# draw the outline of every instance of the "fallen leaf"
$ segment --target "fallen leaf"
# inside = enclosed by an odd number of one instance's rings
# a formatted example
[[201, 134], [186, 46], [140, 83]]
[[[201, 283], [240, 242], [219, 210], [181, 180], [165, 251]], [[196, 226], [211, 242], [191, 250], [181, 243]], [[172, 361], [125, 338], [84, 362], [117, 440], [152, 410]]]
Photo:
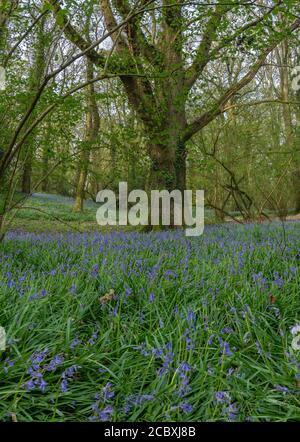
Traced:
[[107, 293], [103, 296], [99, 298], [100, 303], [104, 304], [112, 300], [113, 300], [115, 293], [113, 289], [110, 289], [108, 293]]

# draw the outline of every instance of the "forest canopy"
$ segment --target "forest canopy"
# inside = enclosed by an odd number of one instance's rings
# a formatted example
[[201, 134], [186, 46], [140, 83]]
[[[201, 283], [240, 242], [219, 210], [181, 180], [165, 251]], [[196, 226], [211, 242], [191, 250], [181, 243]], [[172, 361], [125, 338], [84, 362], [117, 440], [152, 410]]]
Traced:
[[0, 0], [0, 65], [5, 73], [5, 88], [1, 89], [0, 176], [2, 203], [0, 220], [3, 229], [7, 215], [16, 205], [14, 195], [19, 191], [25, 196], [38, 191], [75, 197], [74, 211], [82, 212], [85, 199], [95, 199], [98, 191], [107, 188], [116, 189], [119, 181], [126, 180], [130, 188], [151, 189], [206, 189], [206, 206], [213, 210], [218, 220], [236, 211], [247, 219], [264, 215], [270, 210], [280, 214], [300, 210], [299, 107], [299, 93], [295, 69], [299, 62], [299, 4], [298, 0], [220, 1], [215, 2], [174, 0], [91, 0], [87, 1], [73, 0]]

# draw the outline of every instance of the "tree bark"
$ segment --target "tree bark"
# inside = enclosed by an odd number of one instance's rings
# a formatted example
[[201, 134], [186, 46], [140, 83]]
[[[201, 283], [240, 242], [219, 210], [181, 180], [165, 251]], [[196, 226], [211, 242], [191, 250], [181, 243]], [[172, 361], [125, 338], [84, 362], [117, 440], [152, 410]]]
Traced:
[[[95, 142], [97, 138], [100, 126], [100, 118], [95, 96], [95, 90], [93, 82], [87, 89], [87, 103], [86, 126], [85, 145], [80, 157], [77, 174], [78, 180], [76, 191], [75, 201], [73, 209], [74, 212], [82, 212], [84, 204], [85, 190], [87, 180], [90, 157], [90, 151], [91, 147]], [[86, 62], [86, 76], [88, 82], [94, 78], [94, 69], [93, 64], [87, 57]]]
[[[292, 181], [294, 189], [293, 195], [294, 207], [297, 213], [300, 211], [300, 174], [299, 153], [297, 152], [298, 146], [296, 142], [295, 134], [292, 122], [292, 114], [290, 104], [282, 104], [282, 113], [284, 125], [285, 142], [286, 146], [289, 151], [294, 150], [294, 156], [292, 177]], [[278, 60], [280, 67], [280, 91], [281, 99], [285, 102], [289, 102], [291, 97], [289, 83], [290, 85], [289, 71], [290, 53], [288, 41], [285, 39], [278, 48], [277, 53]]]
[[[35, 49], [34, 62], [33, 68], [29, 80], [29, 89], [31, 94], [34, 95], [38, 90], [43, 80], [44, 75], [45, 71], [45, 51], [46, 47], [45, 40], [45, 28], [46, 16], [44, 16], [38, 24], [38, 29], [36, 45]], [[32, 166], [35, 154], [35, 138], [33, 133], [28, 139], [24, 147], [24, 159], [22, 175], [21, 189], [23, 193], [27, 194], [31, 194], [31, 180], [33, 167]], [[31, 120], [27, 122], [29, 126]]]
[[45, 131], [45, 137], [42, 156], [42, 176], [43, 180], [41, 185], [41, 189], [44, 193], [49, 191], [49, 177], [48, 173], [49, 169], [50, 151], [50, 147], [49, 145], [51, 138], [51, 125], [49, 122], [46, 124]]
[[32, 166], [32, 162], [33, 158], [32, 153], [32, 149], [30, 149], [30, 151], [27, 156], [23, 167], [22, 180], [22, 184], [21, 189], [22, 187], [22, 192], [26, 194], [30, 194], [31, 192], [31, 184]]

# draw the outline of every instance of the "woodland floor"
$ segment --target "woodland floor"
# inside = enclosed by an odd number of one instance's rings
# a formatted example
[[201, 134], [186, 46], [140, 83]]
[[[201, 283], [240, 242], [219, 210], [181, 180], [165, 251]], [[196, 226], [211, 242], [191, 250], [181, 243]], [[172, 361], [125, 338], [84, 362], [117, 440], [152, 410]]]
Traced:
[[0, 421], [134, 421], [300, 421], [300, 353], [292, 347], [293, 335], [291, 331], [300, 321], [300, 223], [291, 221], [282, 226], [280, 222], [241, 225], [230, 223], [206, 227], [204, 234], [196, 238], [188, 238], [180, 231], [169, 231], [146, 234], [135, 232], [46, 233], [9, 232], [0, 248], [0, 323], [7, 333], [6, 351], [0, 355]]
[[[96, 221], [96, 212], [99, 205], [91, 200], [86, 200], [84, 204], [84, 209], [82, 213], [73, 213], [74, 198], [52, 194], [37, 193], [26, 199], [18, 210], [12, 211], [11, 221], [9, 230], [18, 231], [25, 231], [34, 233], [59, 232], [91, 232], [95, 231], [102, 232], [110, 232], [116, 230], [116, 227], [99, 227]], [[217, 224], [212, 210], [206, 208], [205, 213], [205, 225]], [[300, 214], [294, 215], [290, 214], [284, 219], [287, 221], [296, 221], [300, 220]], [[280, 219], [274, 214], [269, 214], [269, 219], [263, 222], [269, 224], [271, 220], [275, 221]], [[137, 229], [129, 226], [125, 227], [117, 227], [117, 230], [133, 231]], [[235, 223], [236, 221], [230, 217], [226, 217], [224, 222]], [[235, 218], [242, 221], [238, 214], [234, 213]], [[24, 196], [20, 194], [16, 197], [16, 201]]]

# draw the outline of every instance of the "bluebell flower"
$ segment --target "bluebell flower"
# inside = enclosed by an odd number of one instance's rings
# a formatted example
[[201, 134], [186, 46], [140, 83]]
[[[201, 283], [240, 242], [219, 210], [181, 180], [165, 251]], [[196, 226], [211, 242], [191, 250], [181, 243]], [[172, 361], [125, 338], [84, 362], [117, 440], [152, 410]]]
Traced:
[[185, 403], [181, 403], [180, 406], [181, 410], [185, 413], [189, 413], [193, 411], [193, 406], [191, 404]]
[[68, 385], [70, 380], [74, 379], [74, 377], [77, 372], [81, 367], [77, 365], [73, 365], [69, 367], [62, 373], [61, 378], [62, 379], [61, 382], [60, 388], [63, 393], [67, 392], [68, 390]]
[[39, 368], [41, 363], [43, 362], [47, 355], [48, 351], [47, 347], [44, 351], [36, 352], [30, 357], [31, 362], [32, 366], [32, 370], [33, 370], [37, 371]]
[[225, 408], [224, 411], [226, 414], [230, 422], [231, 421], [235, 421], [237, 418], [238, 413], [238, 409], [236, 405], [234, 404], [229, 404], [228, 407]]
[[73, 283], [70, 289], [70, 293], [75, 294], [76, 294], [77, 289], [77, 285], [74, 283]]
[[194, 322], [196, 319], [195, 313], [191, 310], [188, 310], [187, 318], [188, 322]]
[[106, 401], [114, 397], [115, 393], [111, 390], [112, 384], [113, 383], [109, 382], [103, 387], [102, 392], [102, 396], [105, 401]]
[[9, 359], [11, 358], [6, 358], [4, 361], [4, 372], [7, 373], [8, 373], [9, 369], [10, 368], [14, 366], [16, 362], [16, 361]]
[[110, 421], [112, 416], [114, 412], [113, 408], [110, 404], [103, 409], [104, 410], [99, 411], [99, 417], [100, 421]]
[[234, 333], [233, 329], [231, 327], [225, 326], [227, 327], [224, 327], [221, 331], [222, 334], [230, 334]]
[[179, 371], [182, 372], [187, 372], [191, 371], [191, 369], [190, 365], [186, 362], [182, 362], [179, 368]]
[[64, 393], [68, 391], [68, 380], [66, 379], [62, 379], [60, 386], [61, 391]]
[[258, 354], [262, 355], [263, 353], [263, 351], [261, 347], [259, 342], [257, 340], [256, 343], [255, 343]]
[[82, 344], [82, 341], [78, 338], [77, 337], [73, 339], [70, 344], [70, 348], [73, 349]]
[[35, 388], [35, 384], [34, 379], [31, 379], [24, 384], [24, 388], [29, 391], [34, 390]]
[[227, 404], [231, 401], [229, 393], [225, 391], [217, 391], [215, 394], [215, 399], [217, 403], [223, 404]]
[[276, 390], [285, 394], [289, 393], [289, 389], [288, 388], [277, 384], [278, 385], [274, 385], [274, 386]]
[[209, 335], [208, 341], [207, 341], [209, 346], [211, 346], [213, 343], [214, 335], [213, 333], [210, 337]]
[[54, 372], [59, 365], [63, 364], [64, 360], [64, 356], [62, 355], [57, 355], [53, 357], [49, 364], [44, 367], [45, 370], [52, 372]]
[[149, 302], [152, 303], [155, 299], [154, 293], [150, 293], [149, 298]]
[[165, 357], [165, 359], [162, 366], [158, 371], [159, 376], [162, 376], [168, 372], [171, 364], [173, 360], [174, 357], [174, 353], [172, 352], [168, 352]]
[[228, 357], [233, 356], [233, 352], [231, 350], [228, 342], [222, 340], [224, 339], [220, 338], [219, 337], [220, 348], [221, 346], [221, 351], [222, 355], [226, 356]]
[[98, 264], [94, 264], [92, 267], [91, 276], [95, 278], [96, 277], [97, 277], [99, 270], [99, 266]]
[[97, 329], [96, 331], [94, 331], [91, 337], [90, 339], [89, 337], [88, 344], [90, 345], [94, 345], [96, 342], [98, 338], [98, 333], [99, 333]]
[[39, 386], [40, 390], [43, 392], [45, 391], [47, 384], [47, 382], [43, 379], [41, 379]]
[[158, 358], [162, 356], [164, 351], [162, 348], [160, 349], [153, 349], [152, 351], [152, 355], [156, 358]]

